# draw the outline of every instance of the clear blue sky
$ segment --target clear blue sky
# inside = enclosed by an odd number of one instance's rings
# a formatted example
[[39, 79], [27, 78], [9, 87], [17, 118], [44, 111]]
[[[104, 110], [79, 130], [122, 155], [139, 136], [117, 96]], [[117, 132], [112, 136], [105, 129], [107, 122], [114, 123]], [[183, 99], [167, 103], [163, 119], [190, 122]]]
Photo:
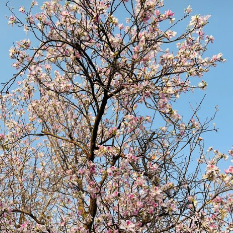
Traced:
[[[170, 9], [175, 12], [175, 16], [177, 19], [183, 15], [184, 8], [186, 8], [190, 4], [193, 9], [193, 14], [211, 15], [210, 22], [207, 26], [205, 32], [208, 34], [212, 34], [215, 38], [214, 44], [209, 47], [208, 54], [209, 56], [217, 53], [222, 52], [227, 61], [226, 63], [220, 64], [204, 76], [203, 79], [207, 81], [208, 87], [205, 92], [201, 91], [187, 96], [182, 103], [187, 103], [180, 110], [181, 113], [185, 113], [189, 101], [193, 104], [200, 101], [204, 94], [207, 94], [200, 113], [202, 118], [202, 119], [213, 114], [215, 105], [218, 105], [219, 111], [215, 120], [216, 125], [219, 129], [218, 133], [205, 134], [206, 147], [212, 146], [219, 149], [220, 151], [225, 152], [233, 146], [233, 122], [232, 118], [233, 112], [233, 79], [232, 75], [233, 61], [233, 44], [232, 40], [233, 36], [233, 32], [232, 28], [233, 22], [233, 16], [232, 12], [233, 8], [233, 0], [225, 0], [221, 1], [217, 0], [164, 0], [165, 5], [165, 9]], [[0, 68], [1, 72], [0, 77], [0, 82], [3, 82], [11, 77], [15, 71], [11, 66], [11, 61], [9, 58], [9, 49], [15, 41], [23, 39], [26, 37], [23, 29], [19, 29], [15, 27], [8, 26], [5, 16], [11, 14], [5, 6], [6, 0], [0, 0], [0, 29], [1, 33], [0, 38]], [[9, 4], [15, 7], [16, 12], [20, 6], [27, 6], [32, 1], [28, 0], [10, 0]], [[178, 30], [185, 29], [184, 23]], [[40, 0], [37, 2], [44, 2]]]

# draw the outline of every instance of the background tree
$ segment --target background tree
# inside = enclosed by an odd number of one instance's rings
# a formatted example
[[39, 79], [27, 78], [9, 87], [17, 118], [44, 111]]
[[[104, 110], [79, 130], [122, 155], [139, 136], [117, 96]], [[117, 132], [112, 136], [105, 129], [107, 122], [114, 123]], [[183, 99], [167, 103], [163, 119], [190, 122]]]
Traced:
[[[40, 45], [32, 46], [30, 39], [17, 42], [10, 50], [10, 57], [15, 60], [13, 66], [18, 70], [16, 75], [2, 86], [1, 107], [2, 132], [0, 139], [2, 153], [0, 157], [1, 190], [0, 195], [0, 227], [2, 232], [190, 232], [232, 232], [232, 182], [233, 166], [221, 172], [217, 164], [228, 156], [210, 147], [206, 154], [202, 134], [211, 130], [209, 124], [213, 118], [204, 122], [199, 121], [198, 112], [201, 104], [194, 109], [192, 117], [186, 122], [173, 106], [179, 96], [196, 88], [204, 89], [207, 85], [204, 80], [195, 85], [191, 82], [194, 77], [202, 76], [211, 67], [224, 60], [221, 53], [210, 58], [203, 56], [208, 44], [213, 41], [213, 37], [204, 34], [203, 29], [208, 22], [209, 16], [192, 16], [186, 30], [178, 35], [173, 29], [179, 23], [189, 17], [192, 8], [187, 7], [183, 18], [177, 21], [173, 17], [175, 13], [163, 7], [163, 1], [157, 0], [124, 1], [116, 0], [108, 1], [80, 0], [66, 1], [53, 0], [44, 2], [39, 13], [33, 14], [37, 2], [33, 0], [28, 10], [21, 6], [19, 10], [25, 20], [21, 19], [9, 8], [13, 15], [9, 17], [9, 24], [20, 26], [38, 41]], [[122, 15], [128, 15], [126, 21], [119, 18]], [[228, 153], [233, 156], [233, 150]]]

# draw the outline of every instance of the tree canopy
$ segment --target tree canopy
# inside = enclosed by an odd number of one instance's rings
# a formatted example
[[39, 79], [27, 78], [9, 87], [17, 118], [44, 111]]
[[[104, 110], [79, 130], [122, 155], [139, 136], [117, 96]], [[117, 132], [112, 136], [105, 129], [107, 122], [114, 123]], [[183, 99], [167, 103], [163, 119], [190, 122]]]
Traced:
[[[210, 16], [191, 15], [192, 10], [190, 6], [185, 9], [183, 18], [175, 20], [173, 12], [164, 5], [162, 0], [49, 0], [39, 7], [37, 2], [33, 0], [29, 7], [20, 7], [17, 13], [8, 6], [11, 13], [8, 23], [14, 27], [19, 26], [28, 34], [28, 38], [17, 42], [10, 50], [10, 56], [14, 61], [13, 66], [18, 71], [14, 76], [2, 85], [0, 112], [1, 127], [0, 142], [1, 149], [0, 162], [0, 232], [45, 232], [90, 233], [151, 232], [155, 233], [170, 232], [184, 233], [193, 232], [229, 232], [233, 230], [232, 215], [233, 201], [232, 192], [233, 184], [232, 179], [233, 165], [221, 171], [218, 164], [229, 156], [211, 147], [205, 152], [203, 134], [214, 129], [209, 125], [214, 116], [202, 122], [198, 116], [201, 103], [193, 110], [192, 117], [185, 121], [174, 105], [185, 93], [206, 88], [207, 84], [201, 77], [219, 62], [225, 62], [221, 53], [207, 58], [205, 54], [208, 46], [215, 39], [210, 35], [205, 35], [204, 28]], [[187, 27], [182, 32], [176, 33], [174, 28], [183, 21], [187, 22]], [[228, 154], [233, 156], [233, 149]]]

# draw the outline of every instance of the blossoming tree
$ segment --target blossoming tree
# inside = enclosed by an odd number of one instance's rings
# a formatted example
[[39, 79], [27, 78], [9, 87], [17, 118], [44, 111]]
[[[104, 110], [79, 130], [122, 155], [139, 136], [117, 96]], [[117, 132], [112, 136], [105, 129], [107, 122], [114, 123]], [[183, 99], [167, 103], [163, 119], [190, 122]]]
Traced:
[[[210, 58], [204, 56], [208, 44], [213, 42], [213, 37], [204, 34], [203, 29], [208, 22], [209, 16], [190, 16], [191, 6], [185, 10], [183, 18], [175, 20], [173, 12], [164, 7], [162, 0], [71, 0], [67, 1], [52, 0], [45, 2], [40, 8], [35, 0], [28, 9], [20, 7], [18, 15], [9, 7], [12, 14], [9, 18], [9, 24], [24, 28], [32, 42], [28, 39], [17, 42], [10, 50], [10, 56], [14, 61], [13, 65], [18, 72], [2, 86], [1, 92], [0, 179], [0, 232], [67, 232], [71, 233], [86, 232], [105, 232], [109, 233], [126, 232], [229, 232], [233, 230], [232, 217], [233, 199], [231, 191], [233, 187], [232, 177], [233, 166], [221, 171], [218, 164], [223, 159], [227, 159], [227, 155], [211, 148], [205, 153], [202, 134], [210, 130], [209, 125], [210, 121], [201, 122], [198, 117], [199, 106], [194, 110], [191, 118], [186, 122], [174, 107], [174, 103], [184, 94], [197, 88], [204, 89], [207, 85], [204, 80], [195, 86], [192, 80], [197, 80], [211, 67], [224, 60], [221, 54], [215, 55]], [[175, 26], [186, 19], [188, 24], [187, 28], [179, 34], [174, 31]], [[229, 151], [229, 155], [233, 155], [233, 151]]]

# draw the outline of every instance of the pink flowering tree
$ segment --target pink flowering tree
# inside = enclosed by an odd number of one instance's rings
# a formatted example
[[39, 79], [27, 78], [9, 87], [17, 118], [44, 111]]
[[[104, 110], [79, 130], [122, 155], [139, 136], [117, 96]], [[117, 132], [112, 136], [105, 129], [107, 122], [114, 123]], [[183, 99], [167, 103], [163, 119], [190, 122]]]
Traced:
[[[20, 8], [18, 13], [11, 11], [9, 25], [23, 27], [29, 38], [17, 42], [10, 50], [10, 56], [14, 61], [13, 66], [17, 70], [15, 75], [1, 86], [0, 121], [1, 132], [0, 139], [0, 232], [60, 232], [75, 233], [94, 232], [98, 233], [143, 232], [231, 232], [233, 228], [232, 218], [233, 202], [232, 190], [233, 186], [233, 165], [221, 170], [218, 163], [228, 156], [211, 147], [205, 152], [203, 134], [212, 130], [209, 125], [212, 119], [201, 123], [198, 114], [199, 106], [194, 110], [190, 119], [185, 121], [174, 105], [180, 97], [196, 88], [205, 89], [207, 85], [200, 77], [219, 62], [223, 62], [222, 54], [206, 57], [205, 52], [209, 43], [213, 42], [213, 36], [205, 35], [203, 30], [208, 21], [209, 16], [191, 15], [191, 6], [186, 8], [182, 19], [176, 20], [173, 12], [163, 5], [163, 0], [49, 0], [39, 7], [36, 1], [32, 1], [31, 6]], [[188, 27], [177, 34], [173, 29], [182, 21], [187, 21]], [[229, 156], [233, 154], [233, 150], [229, 150]]]

